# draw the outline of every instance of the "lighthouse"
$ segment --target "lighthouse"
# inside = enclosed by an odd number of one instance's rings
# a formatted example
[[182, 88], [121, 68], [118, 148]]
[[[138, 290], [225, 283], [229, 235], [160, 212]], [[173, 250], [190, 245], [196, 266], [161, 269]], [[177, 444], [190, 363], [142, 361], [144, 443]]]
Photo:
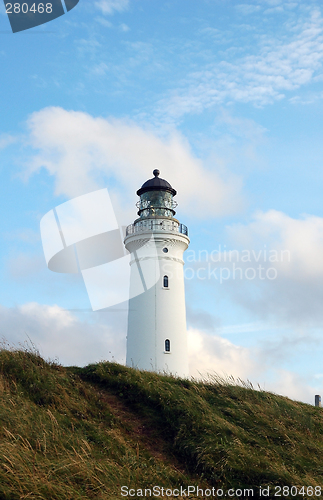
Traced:
[[159, 177], [160, 173], [157, 169], [153, 171], [154, 177], [144, 183], [137, 193], [140, 198], [137, 204], [139, 217], [126, 229], [125, 246], [131, 255], [130, 264], [130, 294], [128, 320], [126, 365], [131, 367], [161, 373], [170, 373], [177, 376], [188, 377], [188, 371], [186, 319], [183, 261], [183, 255], [189, 244], [188, 229], [174, 217], [177, 204], [173, 198], [177, 193], [167, 181]]

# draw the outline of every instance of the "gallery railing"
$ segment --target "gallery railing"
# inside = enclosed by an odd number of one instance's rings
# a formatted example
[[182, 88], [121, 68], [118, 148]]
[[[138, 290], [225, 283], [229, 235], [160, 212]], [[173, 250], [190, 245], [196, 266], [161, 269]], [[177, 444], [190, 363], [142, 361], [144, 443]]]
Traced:
[[126, 231], [126, 236], [137, 233], [145, 231], [156, 231], [175, 232], [183, 234], [188, 236], [188, 228], [183, 224], [172, 221], [148, 220], [144, 220], [146, 221], [141, 221], [131, 225], [127, 226]]

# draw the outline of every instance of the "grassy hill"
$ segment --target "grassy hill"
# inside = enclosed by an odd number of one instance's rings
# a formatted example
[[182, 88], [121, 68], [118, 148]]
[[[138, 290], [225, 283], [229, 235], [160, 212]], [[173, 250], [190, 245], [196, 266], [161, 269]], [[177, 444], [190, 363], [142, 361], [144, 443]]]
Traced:
[[[139, 491], [133, 498], [140, 498], [140, 491], [158, 486], [174, 490], [191, 485], [203, 489], [214, 488], [213, 493], [223, 491], [223, 496], [229, 488], [240, 489], [254, 488], [254, 498], [259, 498], [258, 487], [270, 486], [270, 499], [277, 493], [289, 498], [317, 498], [323, 482], [323, 410], [269, 393], [238, 385], [216, 381], [200, 383], [131, 369], [112, 363], [100, 363], [83, 368], [71, 367], [67, 368], [45, 361], [33, 352], [0, 350], [0, 499], [48, 499], [52, 500], [79, 499], [112, 499], [131, 498], [121, 495], [122, 485]], [[279, 490], [279, 486], [305, 488], [296, 495], [296, 490]], [[160, 490], [166, 499], [174, 497], [165, 491]], [[200, 492], [199, 496], [192, 494], [190, 498], [207, 498]], [[248, 498], [239, 494], [230, 498]]]

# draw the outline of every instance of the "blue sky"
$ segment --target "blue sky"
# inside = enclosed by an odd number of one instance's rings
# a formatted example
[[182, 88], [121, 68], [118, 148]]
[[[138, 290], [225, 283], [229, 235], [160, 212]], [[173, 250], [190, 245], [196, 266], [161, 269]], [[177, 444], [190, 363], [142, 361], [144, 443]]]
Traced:
[[[67, 200], [107, 186], [120, 224], [128, 225], [136, 218], [136, 191], [156, 167], [178, 192], [177, 218], [189, 227], [191, 245], [186, 254], [186, 295], [191, 374], [214, 372], [248, 379], [264, 388], [311, 403], [322, 392], [323, 310], [323, 206], [322, 201], [323, 15], [320, 1], [258, 0], [243, 3], [231, 0], [186, 0], [163, 2], [152, 0], [83, 0], [67, 14], [47, 24], [13, 35], [2, 4], [0, 8], [1, 109], [0, 113], [1, 241], [0, 335], [16, 345], [31, 337], [45, 357], [57, 358], [64, 364], [84, 364], [105, 358], [125, 362], [126, 304], [93, 313], [81, 275], [56, 274], [46, 268], [38, 224], [45, 213]], [[273, 271], [263, 279], [252, 272], [260, 265]], [[241, 268], [242, 278], [233, 279], [233, 264]], [[229, 251], [236, 250], [234, 263]], [[269, 262], [269, 255], [278, 257]]]

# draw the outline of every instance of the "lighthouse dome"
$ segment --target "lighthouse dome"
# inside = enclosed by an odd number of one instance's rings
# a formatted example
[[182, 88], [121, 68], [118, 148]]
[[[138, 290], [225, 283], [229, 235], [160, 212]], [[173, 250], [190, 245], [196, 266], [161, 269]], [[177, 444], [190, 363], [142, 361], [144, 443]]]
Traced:
[[140, 196], [144, 193], [148, 191], [156, 191], [154, 190], [163, 191], [167, 191], [171, 193], [174, 197], [176, 194], [176, 190], [172, 188], [172, 187], [166, 180], [159, 178], [160, 172], [157, 168], [153, 172], [154, 177], [151, 179], [147, 180], [137, 192], [137, 195]]

